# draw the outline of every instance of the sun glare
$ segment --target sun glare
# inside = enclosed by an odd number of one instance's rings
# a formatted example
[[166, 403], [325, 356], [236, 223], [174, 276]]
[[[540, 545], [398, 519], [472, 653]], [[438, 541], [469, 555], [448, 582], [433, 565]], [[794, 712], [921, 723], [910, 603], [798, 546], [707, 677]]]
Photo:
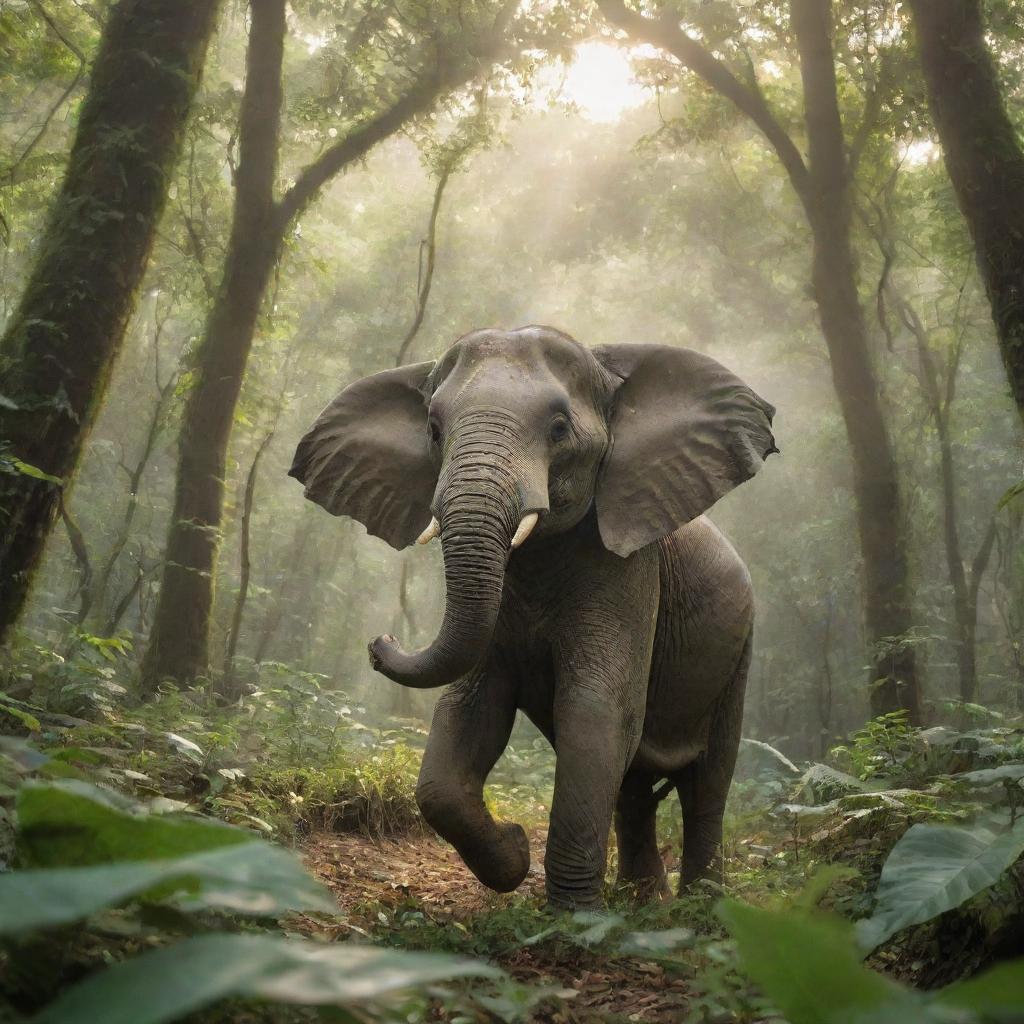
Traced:
[[616, 121], [625, 110], [638, 106], [647, 100], [651, 94], [635, 81], [630, 63], [630, 51], [612, 44], [594, 41], [582, 43], [576, 48], [573, 63], [563, 72], [551, 69], [550, 93], [575, 104], [589, 120], [606, 123]]

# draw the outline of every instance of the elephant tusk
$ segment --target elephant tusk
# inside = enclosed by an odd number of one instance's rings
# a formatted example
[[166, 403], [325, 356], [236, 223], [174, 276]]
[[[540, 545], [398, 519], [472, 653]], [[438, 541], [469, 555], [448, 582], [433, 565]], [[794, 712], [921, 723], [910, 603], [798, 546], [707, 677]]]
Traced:
[[432, 540], [440, 534], [440, 525], [436, 517], [432, 517], [430, 524], [420, 535], [417, 539], [415, 543], [422, 545], [428, 544]]
[[523, 517], [511, 541], [511, 550], [514, 550], [524, 543], [538, 522], [539, 514], [535, 512], [532, 512]]

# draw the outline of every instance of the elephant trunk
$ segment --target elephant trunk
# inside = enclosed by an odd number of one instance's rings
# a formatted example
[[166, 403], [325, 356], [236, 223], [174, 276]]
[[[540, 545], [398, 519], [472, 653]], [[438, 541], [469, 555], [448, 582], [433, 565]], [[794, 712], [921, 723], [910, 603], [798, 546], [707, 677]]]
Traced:
[[431, 688], [448, 684], [469, 672], [484, 657], [492, 637], [500, 609], [506, 564], [522, 515], [521, 487], [517, 484], [517, 451], [511, 442], [514, 433], [492, 413], [485, 417], [468, 417], [448, 446], [435, 500], [445, 566], [446, 602], [442, 624], [434, 641], [419, 652], [406, 653], [392, 636], [379, 637], [369, 645], [371, 665], [393, 681], [414, 688]]

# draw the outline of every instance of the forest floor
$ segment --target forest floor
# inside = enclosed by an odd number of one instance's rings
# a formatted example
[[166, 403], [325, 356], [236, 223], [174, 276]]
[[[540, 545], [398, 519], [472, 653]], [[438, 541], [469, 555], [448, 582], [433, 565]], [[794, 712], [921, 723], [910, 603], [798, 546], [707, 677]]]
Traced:
[[[848, 923], [872, 916], [883, 863], [914, 826], [951, 827], [972, 858], [982, 846], [991, 865], [972, 888], [944, 883], [933, 860], [949, 861], [945, 847], [916, 851], [904, 872], [915, 885], [930, 872], [943, 885], [931, 916], [894, 932], [867, 958], [867, 966], [888, 976], [886, 992], [938, 989], [1024, 952], [1024, 862], [1017, 842], [1024, 775], [1024, 723], [916, 730], [901, 721], [872, 722], [824, 762], [796, 764], [765, 742], [747, 740], [726, 816], [723, 855], [726, 887], [702, 884], [667, 902], [643, 903], [630, 886], [607, 882], [604, 913], [552, 914], [545, 907], [543, 862], [555, 761], [543, 738], [521, 728], [489, 780], [484, 798], [495, 817], [523, 823], [530, 840], [533, 868], [516, 893], [496, 894], [477, 882], [452, 847], [428, 830], [414, 799], [424, 728], [418, 721], [396, 720], [372, 727], [357, 720], [364, 710], [304, 677], [256, 692], [243, 707], [220, 707], [203, 692], [167, 690], [155, 703], [121, 708], [101, 654], [58, 689], [51, 705], [0, 692], [0, 864], [34, 865], [42, 850], [47, 868], [93, 868], [99, 856], [90, 844], [83, 855], [81, 829], [123, 835], [100, 855], [127, 861], [139, 835], [163, 837], [145, 853], [172, 863], [194, 854], [180, 830], [208, 842], [210, 820], [232, 824], [248, 842], [262, 837], [298, 852], [336, 900], [311, 900], [302, 883], [272, 876], [265, 883], [281, 906], [317, 909], [237, 922], [212, 895], [163, 914], [160, 901], [177, 899], [176, 889], [131, 902], [112, 898], [73, 933], [40, 924], [29, 942], [0, 948], [0, 1020], [6, 1004], [35, 1014], [49, 996], [142, 961], [153, 948], [172, 957], [180, 944], [203, 933], [317, 939], [288, 951], [376, 947], [391, 983], [414, 963], [453, 966], [450, 956], [409, 958], [395, 953], [455, 954], [459, 970], [487, 968], [480, 981], [449, 973], [360, 1000], [346, 1020], [532, 1024], [624, 1024], [628, 1021], [756, 1024], [780, 1016], [767, 982], [803, 984], [797, 964], [812, 972], [817, 1001], [839, 998], [870, 980]], [[311, 977], [299, 970], [293, 1008], [260, 1002], [235, 989], [188, 1020], [210, 1024], [312, 1021]], [[683, 824], [676, 800], [659, 807], [658, 835], [666, 865], [677, 866]], [[766, 944], [735, 930], [738, 906], [753, 920], [789, 923], [786, 941]], [[781, 969], [758, 986], [745, 965], [742, 941], [769, 951]], [[827, 932], [847, 959], [824, 964], [813, 958]], [[26, 830], [21, 799], [27, 798], [39, 820]], [[611, 837], [607, 877], [615, 878], [617, 853]], [[69, 801], [78, 809], [64, 840]], [[236, 867], [244, 890], [248, 861]]]
[[[333, 890], [346, 917], [345, 927], [369, 934], [391, 925], [396, 915], [422, 913], [436, 928], [464, 935], [482, 915], [499, 914], [524, 901], [542, 903], [544, 894], [543, 855], [547, 831], [536, 827], [530, 833], [533, 867], [520, 889], [512, 896], [494, 893], [478, 882], [451, 846], [430, 835], [412, 835], [393, 841], [348, 834], [316, 834], [302, 844], [309, 867]], [[676, 972], [654, 962], [608, 956], [582, 947], [553, 949], [544, 943], [528, 947], [517, 943], [505, 950], [491, 950], [493, 960], [518, 981], [552, 990], [552, 997], [534, 1012], [533, 1021], [568, 1022], [615, 1019], [656, 1022], [677, 1021], [686, 1017], [689, 986]]]

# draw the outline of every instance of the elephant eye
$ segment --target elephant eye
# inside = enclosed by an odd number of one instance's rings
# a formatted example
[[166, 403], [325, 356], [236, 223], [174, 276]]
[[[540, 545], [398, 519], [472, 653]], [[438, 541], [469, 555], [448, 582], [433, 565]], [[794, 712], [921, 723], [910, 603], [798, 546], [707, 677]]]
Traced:
[[569, 423], [566, 417], [560, 415], [553, 420], [550, 429], [550, 437], [551, 441], [556, 443], [564, 440], [568, 437], [569, 431]]
[[430, 437], [433, 444], [441, 444], [442, 433], [440, 423], [432, 417], [428, 422]]

